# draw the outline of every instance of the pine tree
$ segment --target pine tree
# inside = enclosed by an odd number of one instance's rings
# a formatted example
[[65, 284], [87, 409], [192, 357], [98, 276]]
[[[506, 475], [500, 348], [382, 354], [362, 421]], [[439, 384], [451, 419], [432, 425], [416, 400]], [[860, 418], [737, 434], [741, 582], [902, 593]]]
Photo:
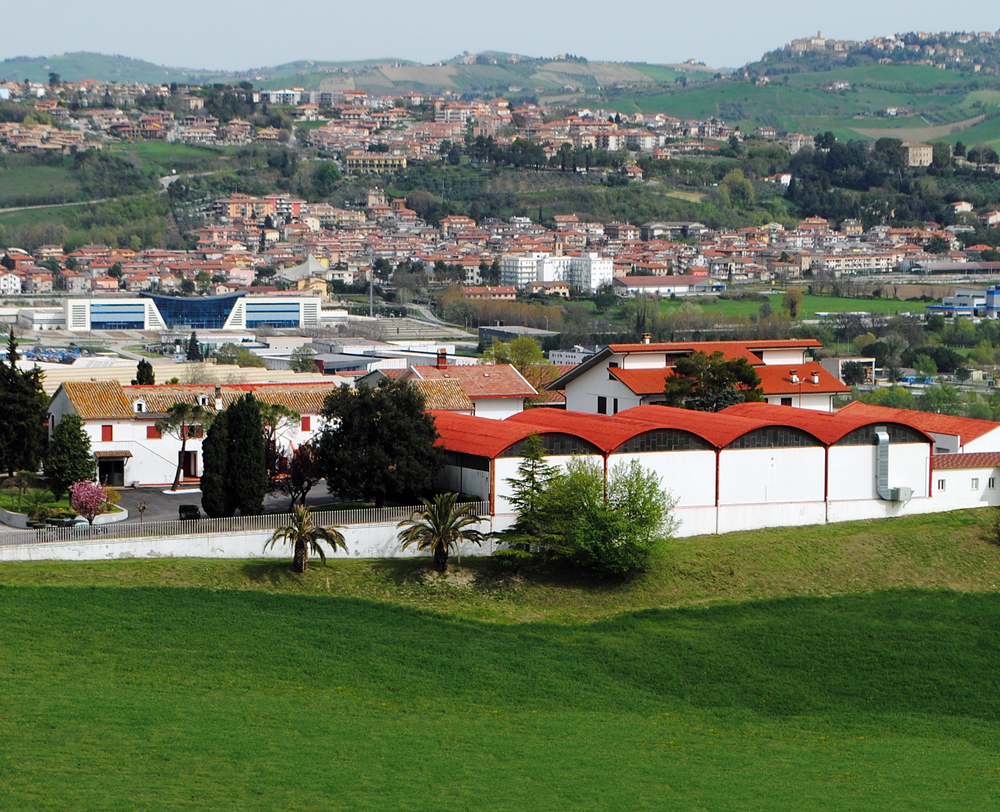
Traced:
[[201, 480], [202, 506], [207, 515], [213, 517], [232, 516], [235, 512], [229, 480], [229, 440], [227, 411], [222, 411], [217, 415], [209, 428], [202, 445], [203, 469]]
[[230, 404], [226, 411], [228, 438], [228, 480], [231, 503], [242, 515], [261, 513], [268, 483], [267, 479], [264, 436], [259, 406], [252, 394], [247, 394]]
[[137, 378], [132, 381], [132, 385], [155, 385], [155, 377], [152, 365], [147, 359], [141, 359], [137, 366]]
[[51, 443], [44, 465], [49, 488], [58, 501], [73, 483], [94, 479], [96, 471], [89, 438], [85, 431], [82, 419], [74, 412], [65, 415], [53, 431]]

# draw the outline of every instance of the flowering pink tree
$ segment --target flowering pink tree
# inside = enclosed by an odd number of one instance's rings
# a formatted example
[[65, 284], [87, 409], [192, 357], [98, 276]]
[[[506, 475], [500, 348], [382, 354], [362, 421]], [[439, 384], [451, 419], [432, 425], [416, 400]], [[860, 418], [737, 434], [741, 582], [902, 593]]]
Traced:
[[91, 527], [96, 516], [107, 511], [108, 501], [104, 487], [94, 481], [82, 481], [74, 484], [69, 488], [71, 506], [77, 513], [87, 519]]

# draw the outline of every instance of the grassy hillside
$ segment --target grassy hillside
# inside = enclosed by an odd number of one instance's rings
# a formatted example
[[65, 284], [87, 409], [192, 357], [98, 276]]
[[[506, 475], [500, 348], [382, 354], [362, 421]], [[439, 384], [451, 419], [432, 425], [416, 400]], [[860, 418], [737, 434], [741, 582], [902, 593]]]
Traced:
[[34, 563], [0, 566], [0, 799], [10, 809], [132, 810], [145, 808], [228, 809], [718, 809], [994, 809], [1000, 741], [1000, 699], [997, 695], [1000, 551], [979, 538], [990, 516], [984, 511], [897, 521], [752, 533], [679, 541], [645, 579], [612, 588], [537, 580], [530, 584], [419, 578], [427, 562], [340, 562], [298, 578], [274, 562], [122, 561], [81, 564]]
[[64, 81], [81, 81], [88, 78], [101, 81], [154, 83], [197, 82], [204, 71], [196, 71], [184, 68], [169, 68], [130, 57], [84, 52], [46, 57], [15, 57], [0, 61], [0, 79], [20, 81], [48, 82], [50, 72], [58, 73]]

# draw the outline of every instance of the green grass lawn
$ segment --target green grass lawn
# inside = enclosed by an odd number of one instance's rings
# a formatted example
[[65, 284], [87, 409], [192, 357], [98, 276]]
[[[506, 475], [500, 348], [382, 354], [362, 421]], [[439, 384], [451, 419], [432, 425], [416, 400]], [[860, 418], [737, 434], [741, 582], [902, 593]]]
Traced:
[[122, 154], [134, 156], [142, 169], [155, 169], [159, 175], [166, 175], [175, 169], [178, 173], [191, 172], [207, 172], [224, 166], [234, 148], [211, 146], [198, 146], [179, 143], [171, 143], [160, 141], [139, 141], [115, 149]]
[[44, 506], [69, 512], [73, 512], [69, 504], [69, 498], [66, 494], [59, 500], [55, 500], [52, 493], [48, 490], [40, 491], [36, 489], [27, 489], [21, 499], [21, 504], [19, 509], [19, 495], [17, 489], [2, 489], [0, 493], [0, 507], [10, 511], [27, 513], [35, 503], [36, 497], [40, 497]]
[[[800, 318], [813, 319], [817, 313], [856, 312], [863, 311], [889, 315], [912, 312], [921, 313], [926, 310], [926, 303], [905, 301], [890, 299], [864, 299], [813, 295], [805, 294], [800, 307]], [[687, 303], [697, 305], [706, 313], [712, 313], [728, 317], [748, 317], [759, 312], [761, 306], [760, 302], [722, 299], [715, 297], [679, 297], [675, 299], [661, 299], [661, 308], [664, 313], [677, 309]], [[781, 312], [783, 294], [768, 294], [773, 312]]]
[[635, 583], [605, 586], [538, 576], [523, 580], [487, 576], [487, 563], [464, 561], [460, 573], [480, 573], [477, 580], [426, 578], [427, 561], [344, 561], [294, 577], [285, 562], [176, 560], [6, 564], [0, 568], [0, 804], [10, 810], [299, 809], [619, 810], [624, 809], [857, 810], [994, 809], [1000, 774], [1000, 697], [995, 688], [1000, 656], [1000, 550], [981, 538], [992, 516], [985, 510], [905, 519], [678, 540]]

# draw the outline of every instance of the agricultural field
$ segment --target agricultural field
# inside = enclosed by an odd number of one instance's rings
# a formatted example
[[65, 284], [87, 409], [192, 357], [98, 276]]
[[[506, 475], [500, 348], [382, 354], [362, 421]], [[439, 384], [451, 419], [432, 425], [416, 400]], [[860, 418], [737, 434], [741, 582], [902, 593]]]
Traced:
[[174, 170], [179, 173], [192, 172], [206, 172], [224, 167], [234, 149], [230, 147], [200, 146], [159, 141], [141, 141], [116, 148], [116, 153], [131, 157], [142, 170], [153, 169], [160, 175], [168, 175]]
[[748, 810], [994, 808], [1000, 752], [997, 694], [1000, 549], [984, 540], [993, 516], [984, 510], [894, 520], [678, 540], [636, 582], [602, 585], [541, 573], [519, 578], [497, 572], [485, 559], [466, 560], [447, 578], [430, 577], [425, 561], [338, 561], [294, 577], [286, 562], [174, 560], [0, 565], [0, 797], [9, 809], [129, 810], [146, 808], [225, 809], [564, 809], [683, 808]]
[[66, 202], [82, 199], [83, 191], [79, 182], [67, 165], [54, 166], [38, 165], [19, 165], [9, 160], [0, 163], [0, 208]]
[[[800, 318], [811, 319], [821, 313], [868, 312], [886, 315], [896, 315], [902, 313], [923, 313], [926, 309], [926, 302], [911, 302], [892, 299], [863, 299], [805, 294], [800, 305]], [[762, 302], [724, 299], [716, 297], [700, 297], [679, 297], [675, 299], [661, 299], [661, 311], [667, 313], [687, 305], [697, 306], [703, 313], [731, 317], [746, 318], [759, 312]], [[767, 294], [773, 312], [781, 313], [783, 293]]]

